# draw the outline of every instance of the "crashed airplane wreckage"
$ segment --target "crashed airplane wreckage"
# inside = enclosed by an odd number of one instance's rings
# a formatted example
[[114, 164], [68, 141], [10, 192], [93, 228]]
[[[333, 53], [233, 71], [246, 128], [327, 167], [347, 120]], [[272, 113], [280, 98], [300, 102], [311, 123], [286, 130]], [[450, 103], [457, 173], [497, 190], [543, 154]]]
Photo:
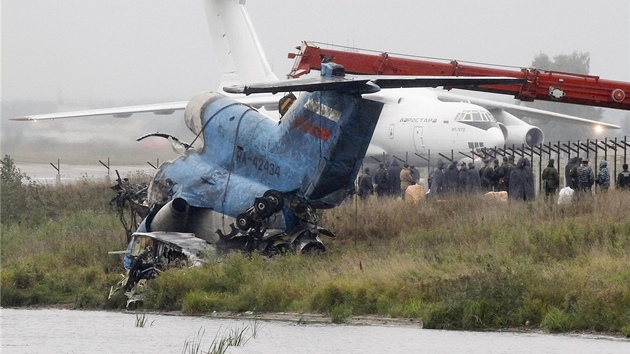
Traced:
[[[269, 257], [283, 253], [306, 253], [326, 250], [318, 234], [334, 237], [333, 233], [312, 223], [318, 221], [314, 208], [302, 208], [299, 225], [289, 233], [277, 228], [268, 228], [278, 222], [272, 215], [283, 209], [283, 200], [281, 194], [273, 190], [254, 200], [256, 203], [236, 218], [212, 214], [215, 218], [229, 221], [230, 232], [225, 235], [219, 227], [210, 238], [207, 232], [198, 232], [209, 239], [199, 238], [195, 233], [181, 231], [186, 230], [199, 231], [199, 225], [194, 226], [194, 215], [198, 213], [183, 198], [176, 198], [162, 206], [155, 206], [150, 209], [147, 203], [147, 187], [141, 184], [134, 186], [119, 179], [118, 185], [111, 187], [119, 193], [110, 204], [118, 206], [120, 220], [127, 232], [128, 248], [124, 251], [114, 251], [109, 254], [123, 254], [126, 273], [120, 281], [110, 289], [109, 299], [122, 291], [127, 297], [127, 306], [143, 300], [146, 282], [156, 277], [165, 270], [198, 266], [205, 264], [207, 260], [235, 251], [249, 253], [256, 252]], [[145, 218], [134, 233], [131, 229], [138, 218]], [[146, 223], [152, 226], [151, 231], [146, 230]]]
[[[176, 264], [194, 265], [190, 257], [212, 249], [218, 254], [235, 250], [247, 252], [257, 251], [267, 255], [285, 252], [325, 251], [320, 235], [335, 236], [331, 232], [318, 226], [317, 210], [336, 207], [346, 198], [353, 186], [383, 107], [383, 103], [362, 95], [380, 91], [381, 87], [432, 87], [445, 85], [455, 87], [495, 83], [518, 83], [516, 79], [496, 78], [429, 77], [421, 78], [348, 78], [342, 66], [329, 62], [323, 64], [320, 78], [308, 78], [224, 88], [227, 93], [269, 93], [301, 91], [300, 97], [292, 103], [278, 123], [246, 104], [234, 100], [223, 94], [209, 92], [198, 95], [187, 103], [184, 116], [187, 125], [201, 146], [183, 145], [183, 155], [172, 161], [161, 164], [147, 190], [147, 205], [150, 211], [131, 236], [125, 259], [129, 274], [123, 287], [128, 294], [133, 294], [135, 285]], [[189, 243], [190, 234], [206, 242]], [[171, 142], [179, 142], [173, 137], [167, 136]]]

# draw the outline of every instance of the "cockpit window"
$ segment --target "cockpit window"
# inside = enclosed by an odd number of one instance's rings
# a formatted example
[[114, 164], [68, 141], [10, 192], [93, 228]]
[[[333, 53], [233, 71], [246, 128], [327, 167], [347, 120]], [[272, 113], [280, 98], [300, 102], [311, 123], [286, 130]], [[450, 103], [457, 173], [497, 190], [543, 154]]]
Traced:
[[489, 111], [483, 110], [464, 110], [466, 111], [459, 112], [456, 117], [454, 121], [463, 122], [496, 122], [496, 120]]

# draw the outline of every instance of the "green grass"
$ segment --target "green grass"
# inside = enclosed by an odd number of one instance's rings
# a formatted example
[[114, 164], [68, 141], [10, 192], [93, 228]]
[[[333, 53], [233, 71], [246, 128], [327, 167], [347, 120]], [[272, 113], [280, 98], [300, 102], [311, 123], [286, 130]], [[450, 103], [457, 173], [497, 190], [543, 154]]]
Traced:
[[201, 343], [206, 332], [201, 327], [192, 341], [186, 340], [183, 348], [182, 353], [197, 354], [205, 353], [212, 354], [224, 354], [230, 346], [243, 346], [248, 342], [250, 338], [256, 338], [260, 324], [259, 322], [253, 322], [248, 325], [239, 326], [224, 331], [222, 332], [220, 328], [215, 335], [207, 351], [203, 351], [201, 348]]
[[[630, 336], [630, 194], [616, 192], [596, 196], [591, 204], [562, 207], [546, 204], [542, 198], [531, 203], [500, 204], [470, 197], [414, 205], [391, 199], [355, 204], [350, 200], [339, 207], [321, 213], [321, 224], [337, 234], [335, 239], [323, 237], [328, 251], [321, 255], [285, 255], [268, 259], [258, 255], [233, 254], [200, 268], [167, 271], [150, 283], [144, 308], [162, 310], [180, 310], [188, 314], [202, 314], [214, 311], [315, 312], [330, 315], [334, 322], [343, 323], [349, 316], [369, 314], [397, 317], [421, 318], [425, 328], [490, 330], [499, 328], [528, 326], [554, 332], [581, 331], [614, 332]], [[20, 306], [66, 304], [92, 309], [124, 307], [124, 299], [107, 300], [108, 288], [118, 281], [123, 270], [120, 256], [107, 255], [107, 251], [124, 249], [125, 235], [115, 212], [106, 205], [114, 194], [105, 183], [82, 181], [76, 185], [56, 187], [34, 185], [7, 192], [5, 185], [2, 190], [3, 216], [7, 207], [5, 195], [27, 201], [24, 209], [14, 210], [1, 223], [1, 306]]]

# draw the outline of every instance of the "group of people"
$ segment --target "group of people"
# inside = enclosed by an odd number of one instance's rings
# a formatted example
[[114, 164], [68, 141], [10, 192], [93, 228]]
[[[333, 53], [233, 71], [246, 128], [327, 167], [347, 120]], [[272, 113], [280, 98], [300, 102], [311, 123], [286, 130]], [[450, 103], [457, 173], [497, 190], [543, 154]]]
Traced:
[[443, 161], [439, 161], [437, 168], [430, 175], [430, 194], [437, 197], [458, 193], [476, 194], [490, 192], [507, 192], [510, 197], [515, 199], [532, 200], [535, 196], [534, 178], [531, 164], [527, 158], [521, 158], [516, 165], [513, 156], [503, 157], [503, 161], [500, 165], [498, 159], [486, 159], [482, 168], [477, 171], [474, 162], [462, 162], [458, 169], [457, 161], [452, 161], [448, 168]]
[[[459, 166], [455, 160], [447, 167], [443, 160], [438, 161], [437, 168], [431, 172], [429, 178], [430, 196], [438, 198], [455, 194], [479, 194], [491, 191], [498, 192], [506, 191], [510, 200], [533, 200], [536, 194], [534, 176], [530, 160], [525, 157], [521, 157], [515, 165], [513, 156], [503, 157], [503, 163], [499, 164], [499, 159], [486, 159], [482, 168], [478, 170], [473, 162], [466, 163], [462, 162]], [[406, 163], [401, 168], [395, 159], [390, 165], [381, 163], [373, 177], [368, 167], [364, 169], [364, 173], [359, 176], [357, 183], [357, 193], [361, 199], [365, 199], [375, 191], [379, 197], [387, 196], [404, 197], [405, 190], [410, 186], [418, 183], [420, 179], [419, 169]], [[592, 169], [588, 164], [589, 160], [573, 156], [565, 167], [566, 186], [581, 194], [591, 194], [592, 187], [595, 183], [605, 192], [609, 188], [611, 181], [606, 161], [600, 161], [597, 179]], [[555, 166], [555, 160], [551, 158], [542, 173], [541, 179], [546, 199], [550, 200], [554, 199], [560, 184], [559, 173]], [[630, 173], [628, 169], [628, 164], [623, 164], [623, 171], [617, 175], [616, 184], [617, 188], [630, 190]]]
[[404, 198], [404, 193], [408, 186], [417, 184], [420, 179], [420, 172], [415, 166], [404, 163], [402, 168], [395, 159], [391, 164], [380, 163], [377, 171], [372, 175], [370, 169], [366, 167], [363, 172], [359, 177], [357, 181], [357, 194], [362, 199], [367, 199], [375, 190], [379, 197], [390, 196]]
[[[565, 185], [575, 191], [578, 198], [583, 195], [588, 195], [592, 194], [592, 188], [594, 184], [597, 184], [602, 192], [607, 192], [611, 183], [610, 173], [607, 161], [603, 160], [599, 162], [599, 168], [596, 179], [593, 169], [588, 164], [589, 160], [579, 157], [572, 157], [565, 167]], [[554, 165], [555, 160], [551, 159], [547, 167], [543, 170], [542, 177], [543, 187], [545, 191], [545, 196], [548, 198], [555, 196], [557, 188], [559, 187], [559, 175]], [[617, 175], [616, 184], [616, 188], [630, 190], [630, 173], [628, 170], [628, 164], [622, 164], [623, 171]]]

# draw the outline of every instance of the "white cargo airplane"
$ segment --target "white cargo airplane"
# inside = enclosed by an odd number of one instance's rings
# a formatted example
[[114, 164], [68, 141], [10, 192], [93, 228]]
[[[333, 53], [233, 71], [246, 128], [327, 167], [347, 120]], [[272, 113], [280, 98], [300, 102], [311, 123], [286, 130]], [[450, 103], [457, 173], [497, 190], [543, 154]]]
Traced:
[[[618, 126], [566, 115], [472, 97], [456, 95], [443, 90], [416, 88], [388, 89], [363, 97], [385, 103], [364, 161], [369, 164], [396, 158], [418, 165], [425, 165], [429, 154], [433, 161], [441, 154], [448, 157], [455, 152], [468, 152], [484, 148], [509, 146], [536, 145], [544, 141], [543, 132], [537, 127], [528, 124], [505, 110], [522, 112], [531, 117], [568, 120], [577, 123], [617, 128]], [[223, 92], [223, 87], [273, 81], [279, 80], [271, 70], [245, 7], [245, 0], [205, 0], [206, 16], [222, 76], [219, 91]], [[185, 110], [188, 101], [168, 103], [24, 116], [12, 120], [37, 120], [109, 115], [117, 117], [127, 117], [134, 113], [151, 112], [158, 114], [170, 114], [177, 110]], [[235, 99], [259, 109], [272, 119], [279, 119], [277, 95], [254, 95]]]

